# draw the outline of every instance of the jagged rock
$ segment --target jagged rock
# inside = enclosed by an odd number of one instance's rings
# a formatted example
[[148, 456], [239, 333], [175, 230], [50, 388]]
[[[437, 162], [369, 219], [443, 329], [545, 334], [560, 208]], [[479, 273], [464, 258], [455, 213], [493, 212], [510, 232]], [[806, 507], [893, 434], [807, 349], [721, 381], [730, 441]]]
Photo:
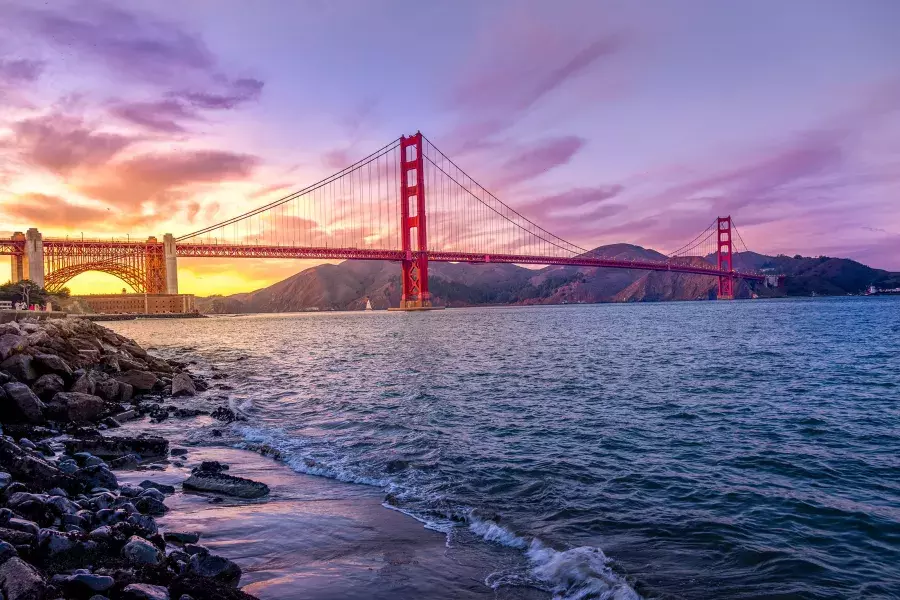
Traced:
[[131, 386], [135, 389], [143, 391], [148, 391], [152, 389], [158, 380], [157, 376], [151, 372], [132, 369], [118, 374], [114, 377], [120, 382], [125, 383]]
[[186, 373], [182, 372], [175, 375], [172, 379], [172, 396], [195, 396], [197, 392], [195, 385], [191, 377]]
[[96, 380], [91, 372], [87, 372], [77, 378], [71, 388], [71, 392], [94, 395], [96, 390]]
[[202, 461], [200, 464], [192, 469], [192, 473], [202, 472], [215, 473], [220, 473], [229, 469], [229, 465], [226, 464], [219, 461]]
[[1, 565], [11, 558], [18, 556], [18, 553], [13, 545], [9, 543], [4, 541], [0, 541], [0, 565]]
[[13, 557], [6, 561], [0, 568], [0, 589], [7, 600], [43, 600], [47, 585], [40, 573], [32, 566], [17, 557]]
[[57, 393], [64, 391], [65, 387], [64, 381], [60, 375], [54, 374], [45, 374], [40, 376], [32, 386], [32, 390], [42, 401], [47, 402], [51, 400]]
[[38, 371], [45, 373], [54, 373], [66, 379], [70, 379], [73, 374], [71, 367], [63, 359], [56, 355], [44, 353], [36, 353], [33, 357], [33, 362]]
[[244, 418], [231, 409], [223, 406], [222, 406], [215, 409], [211, 414], [212, 417], [222, 422], [229, 423], [239, 420], [244, 420]]
[[49, 414], [58, 420], [67, 420], [77, 422], [93, 422], [98, 420], [106, 408], [104, 401], [99, 396], [77, 392], [61, 392], [56, 394], [47, 406]]
[[0, 491], [4, 490], [12, 482], [12, 478], [10, 474], [5, 472], [0, 472]]
[[162, 562], [163, 558], [162, 554], [157, 547], [150, 542], [138, 536], [132, 536], [122, 550], [122, 556], [130, 562], [136, 565], [156, 565]]
[[170, 485], [154, 482], [150, 480], [144, 480], [137, 485], [144, 490], [154, 489], [164, 494], [173, 494], [175, 491], [175, 487]]
[[142, 496], [136, 500], [134, 505], [142, 514], [146, 514], [154, 516], [160, 516], [165, 514], [169, 509], [163, 502], [155, 498], [147, 496]]
[[183, 484], [184, 489], [217, 493], [244, 498], [259, 498], [269, 493], [269, 487], [263, 483], [222, 473], [216, 473], [205, 471], [198, 471], [190, 476]]
[[175, 578], [169, 588], [173, 598], [183, 600], [183, 596], [187, 596], [192, 600], [257, 600], [254, 596], [247, 594], [236, 588], [217, 581], [199, 577], [191, 573], [185, 573]]
[[165, 587], [147, 584], [130, 584], [124, 588], [122, 598], [125, 600], [170, 600], [169, 590]]
[[27, 546], [33, 544], [35, 541], [35, 535], [30, 532], [21, 531], [6, 527], [0, 527], [0, 540], [16, 546]]
[[58, 487], [70, 491], [80, 488], [75, 479], [50, 464], [46, 461], [24, 451], [9, 438], [0, 436], [0, 464], [16, 479], [20, 481], [28, 481], [31, 486], [41, 489], [47, 489]]
[[228, 559], [214, 554], [196, 554], [191, 557], [188, 568], [190, 572], [196, 575], [217, 580], [228, 585], [236, 587], [240, 580], [242, 573], [240, 567]]
[[200, 415], [207, 414], [205, 411], [197, 409], [183, 408], [177, 408], [173, 415], [178, 418], [186, 418], [195, 417]]
[[94, 393], [104, 399], [111, 402], [118, 401], [120, 397], [120, 383], [115, 379], [104, 374], [97, 380]]
[[43, 411], [45, 406], [26, 384], [17, 382], [11, 382], [3, 385], [3, 394], [0, 394], [0, 419], [7, 423], [19, 422], [40, 423], [44, 422]]
[[118, 487], [118, 483], [114, 474], [105, 465], [96, 465], [85, 467], [79, 470], [75, 473], [75, 477], [89, 488], [98, 488], [114, 489]]
[[71, 454], [85, 451], [103, 458], [115, 458], [130, 454], [136, 454], [144, 458], [166, 457], [168, 453], [168, 441], [164, 438], [157, 436], [142, 435], [135, 437], [100, 436], [91, 438], [84, 438], [68, 440], [64, 442], [67, 452]]
[[124, 403], [130, 402], [133, 396], [134, 387], [130, 384], [119, 380], [119, 392], [118, 401]]
[[0, 368], [8, 372], [21, 382], [30, 382], [37, 379], [38, 374], [32, 363], [32, 356], [25, 354], [13, 354], [0, 364]]
[[94, 592], [104, 592], [115, 586], [115, 581], [111, 576], [88, 573], [77, 573], [69, 576], [64, 576], [60, 582], [63, 588], [73, 593], [79, 594], [84, 594]]
[[184, 456], [188, 453], [187, 449], [181, 448], [172, 448], [169, 453], [173, 456]]
[[115, 470], [132, 470], [138, 467], [141, 460], [141, 457], [135, 454], [128, 454], [119, 458], [111, 459], [109, 462], [109, 468]]
[[148, 370], [148, 366], [146, 362], [138, 360], [132, 358], [120, 357], [118, 359], [119, 365], [121, 370], [129, 370], [144, 371]]
[[199, 540], [200, 536], [199, 533], [193, 532], [166, 532], [163, 534], [165, 541], [183, 544], [196, 544]]
[[27, 343], [25, 337], [16, 333], [9, 332], [0, 336], [0, 360], [4, 361], [13, 354], [20, 352], [24, 349]]

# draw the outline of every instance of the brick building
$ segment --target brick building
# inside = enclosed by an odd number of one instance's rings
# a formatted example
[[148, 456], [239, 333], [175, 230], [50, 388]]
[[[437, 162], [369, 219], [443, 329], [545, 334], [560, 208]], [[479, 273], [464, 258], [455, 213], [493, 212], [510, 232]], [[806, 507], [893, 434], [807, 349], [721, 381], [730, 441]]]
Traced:
[[99, 314], [155, 314], [178, 313], [196, 313], [195, 296], [190, 294], [100, 294], [94, 295], [73, 296]]

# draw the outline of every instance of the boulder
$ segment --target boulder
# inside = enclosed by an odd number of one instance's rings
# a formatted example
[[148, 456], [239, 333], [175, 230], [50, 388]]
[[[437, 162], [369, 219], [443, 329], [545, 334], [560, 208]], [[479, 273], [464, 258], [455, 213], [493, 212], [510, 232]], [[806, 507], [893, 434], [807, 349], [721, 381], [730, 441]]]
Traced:
[[128, 384], [134, 389], [144, 391], [149, 391], [155, 386], [158, 380], [157, 376], [153, 372], [131, 369], [124, 372], [116, 374], [115, 378], [120, 382]]
[[137, 565], [156, 565], [162, 562], [163, 558], [162, 554], [157, 547], [150, 542], [138, 536], [132, 536], [122, 549], [122, 556], [131, 563]]
[[105, 375], [97, 381], [95, 387], [95, 394], [107, 401], [113, 402], [119, 400], [120, 396], [120, 383], [115, 379]]
[[170, 600], [169, 590], [162, 586], [140, 583], [138, 584], [131, 584], [125, 587], [121, 597], [125, 600]]
[[192, 379], [187, 373], [182, 372], [175, 375], [172, 379], [172, 396], [195, 396], [197, 392], [196, 388]]
[[141, 513], [154, 516], [160, 516], [165, 514], [169, 509], [163, 502], [156, 498], [146, 496], [142, 496], [135, 501], [134, 505]]
[[175, 494], [175, 487], [170, 485], [160, 483], [149, 480], [143, 480], [137, 485], [144, 490], [152, 489], [157, 490], [163, 494]]
[[32, 390], [42, 401], [47, 402], [51, 400], [56, 394], [65, 390], [65, 383], [61, 376], [56, 374], [44, 374], [38, 378], [36, 382], [32, 385]]
[[43, 578], [35, 568], [17, 557], [13, 557], [6, 561], [0, 568], [0, 589], [7, 600], [43, 600], [47, 586]]
[[200, 536], [199, 533], [193, 532], [173, 532], [164, 532], [163, 536], [166, 542], [182, 544], [196, 544], [199, 540]]
[[116, 477], [105, 465], [95, 465], [81, 468], [74, 474], [75, 478], [84, 484], [88, 489], [99, 488], [114, 489], [118, 487], [118, 482]]
[[256, 600], [256, 597], [245, 593], [239, 589], [214, 580], [199, 577], [189, 572], [178, 576], [172, 582], [169, 587], [172, 597], [184, 600], [184, 595], [193, 600]]
[[0, 335], [0, 360], [5, 360], [14, 354], [22, 351], [25, 347], [27, 342], [25, 337], [16, 333], [10, 333], [12, 332]]
[[198, 576], [213, 579], [234, 587], [237, 587], [242, 574], [240, 567], [228, 559], [214, 554], [204, 554], [200, 553], [192, 556], [188, 565], [188, 571]]
[[268, 494], [270, 489], [263, 483], [222, 473], [217, 473], [205, 471], [198, 471], [190, 476], [183, 484], [183, 489], [190, 490], [211, 492], [243, 498], [259, 498]]
[[6, 471], [19, 481], [28, 481], [31, 487], [41, 489], [49, 489], [57, 487], [70, 491], [81, 489], [75, 479], [50, 464], [45, 460], [23, 450], [8, 437], [2, 436], [0, 440], [0, 462]]
[[57, 419], [78, 422], [94, 422], [98, 420], [106, 409], [104, 400], [98, 396], [79, 392], [61, 392], [56, 394], [48, 405], [48, 413]]
[[6, 527], [0, 527], [0, 541], [8, 543], [14, 546], [30, 546], [37, 540], [33, 533], [18, 530]]
[[91, 593], [105, 592], [115, 585], [115, 580], [109, 576], [90, 573], [78, 573], [64, 577], [61, 583], [66, 590], [79, 595], [85, 595]]
[[115, 436], [101, 436], [68, 440], [64, 442], [67, 453], [72, 454], [79, 452], [87, 452], [102, 458], [116, 458], [130, 454], [136, 454], [144, 458], [166, 457], [168, 453], [168, 441], [160, 436], [141, 435], [136, 437]]
[[13, 545], [9, 543], [4, 541], [0, 541], [0, 565], [1, 565], [11, 558], [18, 556], [18, 552]]
[[96, 390], [96, 380], [94, 376], [91, 372], [86, 372], [78, 377], [72, 386], [70, 391], [73, 392], [93, 395]]
[[37, 379], [38, 374], [32, 363], [32, 356], [25, 354], [13, 354], [3, 361], [0, 365], [0, 369], [7, 371], [17, 379], [23, 382], [30, 382]]
[[45, 406], [26, 384], [17, 382], [10, 382], [3, 385], [3, 393], [0, 397], [0, 419], [4, 422], [17, 422], [40, 423], [44, 421], [43, 411]]
[[33, 362], [40, 373], [54, 373], [70, 380], [73, 374], [71, 367], [60, 357], [52, 354], [42, 353], [36, 353], [33, 358]]

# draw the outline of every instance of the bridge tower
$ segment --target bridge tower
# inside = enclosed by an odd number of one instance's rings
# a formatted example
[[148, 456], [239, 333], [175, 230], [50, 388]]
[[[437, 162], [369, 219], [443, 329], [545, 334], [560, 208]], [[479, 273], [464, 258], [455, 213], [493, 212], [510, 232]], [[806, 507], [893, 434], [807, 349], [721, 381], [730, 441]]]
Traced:
[[44, 252], [42, 234], [35, 228], [29, 228], [25, 235], [25, 259], [27, 267], [28, 277], [32, 282], [43, 288], [45, 284], [45, 275]]
[[[733, 251], [731, 230], [732, 224], [730, 215], [725, 217], [719, 217], [717, 220], [717, 261], [718, 269], [726, 271], [733, 272]], [[735, 279], [733, 275], [727, 276], [719, 276], [717, 298], [720, 300], [733, 300]]]
[[[427, 230], [425, 199], [423, 136], [418, 132], [412, 136], [402, 136], [400, 140], [400, 165], [401, 237], [403, 257], [401, 261], [402, 274], [400, 310], [423, 310], [431, 307], [431, 299], [428, 287]], [[417, 231], [414, 239], [412, 234], [413, 229]]]

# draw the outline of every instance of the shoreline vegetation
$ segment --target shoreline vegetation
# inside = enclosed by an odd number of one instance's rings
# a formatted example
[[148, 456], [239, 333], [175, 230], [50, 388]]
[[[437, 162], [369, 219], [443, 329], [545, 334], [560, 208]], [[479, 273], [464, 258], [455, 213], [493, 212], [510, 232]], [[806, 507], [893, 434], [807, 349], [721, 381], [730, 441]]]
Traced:
[[[156, 519], [170, 511], [165, 501], [177, 488], [154, 480], [154, 474], [165, 470], [167, 462], [184, 467], [189, 462], [184, 448], [171, 448], [168, 439], [144, 433], [132, 435], [117, 433], [124, 421], [145, 415], [159, 421], [169, 415], [161, 403], [165, 398], [191, 396], [207, 387], [206, 382], [188, 372], [186, 364], [153, 356], [131, 340], [84, 319], [25, 320], [0, 325], [0, 541], [0, 596], [8, 600], [35, 600], [65, 598], [128, 600], [253, 599], [238, 588], [243, 573], [237, 564], [203, 546], [198, 533], [161, 528]], [[204, 461], [192, 467], [183, 487], [215, 498], [260, 498], [270, 493], [266, 484], [227, 474], [228, 466], [215, 461]], [[210, 416], [227, 423], [237, 418], [229, 408], [221, 407]], [[135, 483], [120, 482], [116, 473], [126, 472]], [[182, 408], [183, 417], [199, 412]]]

